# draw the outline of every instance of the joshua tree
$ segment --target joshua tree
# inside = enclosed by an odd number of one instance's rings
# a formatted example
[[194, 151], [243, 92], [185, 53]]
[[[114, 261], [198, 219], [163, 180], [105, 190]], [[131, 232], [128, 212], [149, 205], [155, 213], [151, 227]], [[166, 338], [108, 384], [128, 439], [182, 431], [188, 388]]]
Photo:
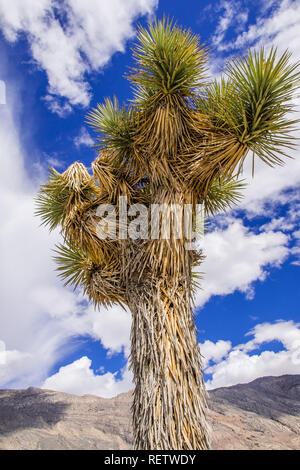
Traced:
[[[118, 196], [126, 196], [128, 206], [139, 203], [149, 208], [156, 204], [164, 204], [164, 213], [170, 221], [174, 219], [170, 207], [182, 208], [187, 203], [191, 209], [191, 218], [195, 221], [197, 204], [202, 204], [206, 218], [228, 208], [239, 200], [242, 185], [239, 178], [248, 151], [271, 166], [282, 163], [283, 149], [293, 146], [290, 133], [295, 123], [288, 116], [292, 110], [292, 97], [299, 81], [298, 66], [290, 63], [290, 55], [287, 51], [279, 57], [273, 48], [269, 53], [249, 51], [246, 56], [237, 58], [226, 65], [224, 78], [209, 83], [206, 77], [207, 50], [191, 32], [163, 20], [139, 29], [133, 53], [136, 66], [127, 74], [135, 92], [129, 106], [120, 107], [117, 100], [107, 100], [89, 113], [88, 121], [98, 135], [96, 160], [92, 163], [92, 175], [81, 163], [75, 162], [62, 174], [52, 168], [48, 183], [42, 186], [38, 199], [38, 213], [51, 230], [60, 225], [65, 243], [57, 248], [56, 260], [61, 277], [76, 288], [81, 285], [85, 293], [96, 306], [117, 303], [130, 309], [132, 318], [130, 366], [133, 372], [135, 386], [132, 410], [133, 415], [134, 447], [140, 449], [208, 449], [210, 445], [206, 416], [206, 399], [201, 360], [193, 314], [192, 304], [194, 284], [193, 267], [199, 265], [202, 259], [202, 251], [187, 249], [188, 236], [178, 237], [172, 228], [169, 238], [147, 238], [141, 226], [140, 236], [126, 236], [128, 226], [122, 220]], [[101, 204], [116, 205], [120, 225], [117, 238], [99, 236], [98, 224], [104, 222], [96, 208]], [[109, 221], [107, 226], [103, 233], [109, 234]], [[144, 223], [151, 222], [144, 216]]]

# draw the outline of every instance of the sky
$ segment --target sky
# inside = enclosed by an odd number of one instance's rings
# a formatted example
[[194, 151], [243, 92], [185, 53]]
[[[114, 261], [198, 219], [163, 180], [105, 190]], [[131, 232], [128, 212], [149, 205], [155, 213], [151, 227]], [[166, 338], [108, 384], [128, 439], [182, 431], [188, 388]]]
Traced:
[[[34, 386], [83, 395], [88, 394], [110, 397], [133, 388], [132, 376], [127, 364], [130, 347], [129, 339], [131, 314], [117, 306], [95, 310], [79, 292], [64, 287], [55, 272], [52, 250], [61, 238], [58, 232], [49, 233], [34, 215], [34, 199], [40, 184], [46, 181], [49, 165], [62, 172], [76, 159], [89, 167], [95, 156], [93, 131], [86, 124], [87, 111], [114, 94], [123, 102], [131, 98], [130, 84], [124, 76], [132, 62], [131, 52], [138, 24], [146, 25], [155, 15], [160, 19], [165, 14], [200, 36], [210, 50], [209, 71], [212, 77], [220, 77], [225, 61], [252, 48], [277, 46], [279, 54], [287, 48], [292, 52], [292, 61], [300, 60], [300, 0], [237, 1], [121, 0], [0, 0], [0, 151], [1, 173], [0, 196], [0, 388], [24, 388]], [[243, 176], [247, 184], [242, 202], [235, 209], [210, 221], [203, 243], [206, 258], [200, 269], [204, 274], [202, 285], [195, 298], [195, 318], [204, 366], [204, 377], [208, 389], [248, 382], [262, 376], [300, 373], [300, 317], [299, 313], [300, 247], [300, 147], [291, 151], [284, 167], [271, 169], [256, 159], [254, 179], [251, 174], [251, 161], [246, 162]], [[300, 103], [299, 96], [295, 96], [295, 106]]]

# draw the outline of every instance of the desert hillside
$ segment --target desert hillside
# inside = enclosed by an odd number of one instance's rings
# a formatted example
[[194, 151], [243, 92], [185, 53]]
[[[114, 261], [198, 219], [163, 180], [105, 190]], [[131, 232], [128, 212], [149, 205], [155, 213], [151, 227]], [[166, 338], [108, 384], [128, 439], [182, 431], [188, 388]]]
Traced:
[[[130, 408], [132, 396], [130, 392], [108, 399], [87, 395], [81, 397], [53, 391], [30, 388], [26, 390], [0, 390], [0, 450], [27, 449], [130, 449], [131, 443]], [[209, 392], [210, 420], [213, 430], [213, 449], [300, 449], [300, 375], [285, 375], [280, 377], [262, 377], [250, 383], [216, 389]]]

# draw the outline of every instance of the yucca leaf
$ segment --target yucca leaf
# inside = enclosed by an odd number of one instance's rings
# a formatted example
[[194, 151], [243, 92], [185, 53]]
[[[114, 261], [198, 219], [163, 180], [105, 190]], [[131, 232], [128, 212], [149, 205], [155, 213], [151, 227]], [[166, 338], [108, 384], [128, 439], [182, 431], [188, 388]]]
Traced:
[[136, 67], [132, 69], [129, 75], [129, 79], [137, 88], [140, 97], [146, 97], [154, 94], [161, 93], [164, 95], [180, 94], [187, 97], [193, 95], [194, 90], [204, 84], [205, 78], [207, 55], [207, 51], [205, 47], [200, 44], [199, 37], [193, 34], [188, 30], [184, 30], [180, 28], [170, 20], [165, 18], [160, 21], [156, 21], [148, 26], [148, 29], [140, 27], [137, 36], [137, 43], [133, 50], [133, 55], [136, 63]]
[[51, 231], [57, 227], [63, 222], [65, 215], [65, 210], [69, 196], [69, 194], [66, 188], [62, 188], [61, 183], [61, 174], [54, 169], [50, 169], [49, 180], [46, 184], [41, 186], [40, 190], [36, 198], [36, 209], [35, 214], [41, 218], [43, 225], [48, 226]]
[[134, 128], [134, 113], [132, 108], [126, 109], [125, 105], [121, 108], [116, 97], [114, 97], [114, 100], [106, 99], [104, 104], [98, 106], [90, 111], [87, 116], [87, 123], [98, 133], [98, 146], [105, 146], [114, 150], [126, 152], [129, 150], [132, 143], [132, 132]]
[[238, 203], [242, 199], [242, 195], [241, 191], [245, 188], [246, 184], [242, 181], [238, 180], [234, 177], [229, 179], [219, 178], [213, 181], [203, 201], [204, 206], [205, 214], [210, 215], [215, 215], [220, 212], [224, 211], [229, 208]]
[[65, 285], [71, 284], [75, 290], [80, 284], [83, 285], [86, 279], [87, 269], [91, 263], [87, 258], [85, 254], [78, 248], [74, 247], [69, 244], [64, 245], [60, 244], [56, 246], [54, 259], [58, 266], [57, 269], [59, 276], [65, 283]]

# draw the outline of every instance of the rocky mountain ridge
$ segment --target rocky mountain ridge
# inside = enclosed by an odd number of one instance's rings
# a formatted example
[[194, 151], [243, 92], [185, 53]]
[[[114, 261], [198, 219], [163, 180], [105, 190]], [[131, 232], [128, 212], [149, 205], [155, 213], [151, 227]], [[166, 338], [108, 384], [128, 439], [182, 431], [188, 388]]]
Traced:
[[[78, 396], [47, 390], [31, 388], [25, 390], [0, 390], [0, 450], [19, 450], [24, 449], [43, 450], [66, 449], [130, 449], [132, 441], [130, 418], [131, 392], [125, 393], [109, 399], [91, 395]], [[212, 429], [214, 449], [300, 449], [300, 375], [286, 375], [278, 377], [263, 377], [249, 383], [215, 389], [209, 392], [209, 419]]]

